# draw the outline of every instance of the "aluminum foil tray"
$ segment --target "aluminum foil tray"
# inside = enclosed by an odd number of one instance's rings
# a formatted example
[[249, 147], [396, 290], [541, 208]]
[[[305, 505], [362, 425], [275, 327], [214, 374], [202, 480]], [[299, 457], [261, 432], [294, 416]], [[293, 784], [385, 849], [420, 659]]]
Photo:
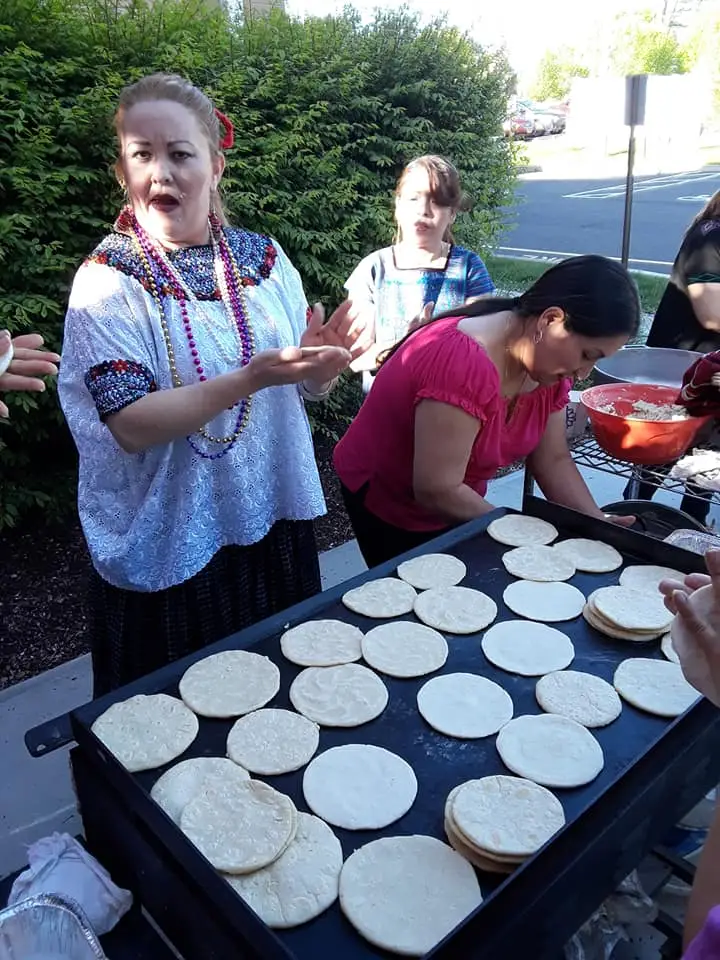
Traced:
[[715, 549], [720, 549], [720, 537], [714, 535], [708, 532], [704, 532], [690, 529], [677, 529], [665, 538], [665, 542], [669, 544], [703, 556], [708, 550]]
[[106, 955], [79, 907], [71, 902], [55, 895], [44, 895], [24, 900], [0, 912], [0, 960], [107, 960]]

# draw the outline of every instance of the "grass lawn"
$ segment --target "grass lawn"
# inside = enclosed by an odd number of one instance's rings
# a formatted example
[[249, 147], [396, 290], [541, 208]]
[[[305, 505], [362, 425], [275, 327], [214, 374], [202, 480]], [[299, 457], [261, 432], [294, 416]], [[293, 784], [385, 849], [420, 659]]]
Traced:
[[[529, 286], [552, 265], [546, 261], [536, 261], [488, 255], [485, 259], [490, 275], [498, 288], [504, 291], [521, 292]], [[665, 278], [645, 275], [641, 273], [632, 272], [640, 293], [643, 313], [654, 314], [667, 282]]]

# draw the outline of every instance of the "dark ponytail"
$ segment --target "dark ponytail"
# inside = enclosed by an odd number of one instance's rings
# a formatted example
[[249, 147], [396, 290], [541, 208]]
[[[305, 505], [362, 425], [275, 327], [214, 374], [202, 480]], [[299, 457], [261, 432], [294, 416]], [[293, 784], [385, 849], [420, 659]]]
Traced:
[[427, 324], [451, 317], [476, 317], [511, 311], [523, 320], [537, 317], [553, 306], [564, 310], [566, 327], [572, 332], [587, 337], [635, 336], [639, 330], [641, 312], [639, 295], [632, 277], [621, 264], [598, 255], [588, 255], [570, 258], [555, 264], [538, 278], [524, 293], [516, 297], [489, 296], [448, 310], [414, 327], [383, 357], [383, 363], [412, 335]]

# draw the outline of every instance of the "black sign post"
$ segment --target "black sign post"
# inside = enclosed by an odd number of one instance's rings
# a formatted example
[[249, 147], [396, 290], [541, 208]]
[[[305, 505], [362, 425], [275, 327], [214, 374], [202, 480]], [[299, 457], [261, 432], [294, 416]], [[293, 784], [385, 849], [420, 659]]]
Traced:
[[635, 146], [635, 128], [644, 124], [645, 114], [647, 83], [647, 74], [626, 76], [625, 125], [629, 127], [628, 157], [621, 257], [623, 265], [627, 267], [629, 260], [634, 180]]

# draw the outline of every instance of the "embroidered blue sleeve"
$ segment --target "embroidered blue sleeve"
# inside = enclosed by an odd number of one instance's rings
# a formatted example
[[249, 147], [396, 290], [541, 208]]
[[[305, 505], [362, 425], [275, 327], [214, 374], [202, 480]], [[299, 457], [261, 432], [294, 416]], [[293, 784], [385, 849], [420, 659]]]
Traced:
[[494, 293], [495, 287], [490, 277], [487, 269], [484, 263], [478, 255], [471, 252], [468, 258], [466, 282], [466, 299], [472, 298]]
[[151, 371], [141, 363], [131, 360], [118, 359], [104, 361], [90, 368], [84, 378], [86, 386], [95, 404], [101, 421], [146, 395], [157, 390], [157, 384]]

